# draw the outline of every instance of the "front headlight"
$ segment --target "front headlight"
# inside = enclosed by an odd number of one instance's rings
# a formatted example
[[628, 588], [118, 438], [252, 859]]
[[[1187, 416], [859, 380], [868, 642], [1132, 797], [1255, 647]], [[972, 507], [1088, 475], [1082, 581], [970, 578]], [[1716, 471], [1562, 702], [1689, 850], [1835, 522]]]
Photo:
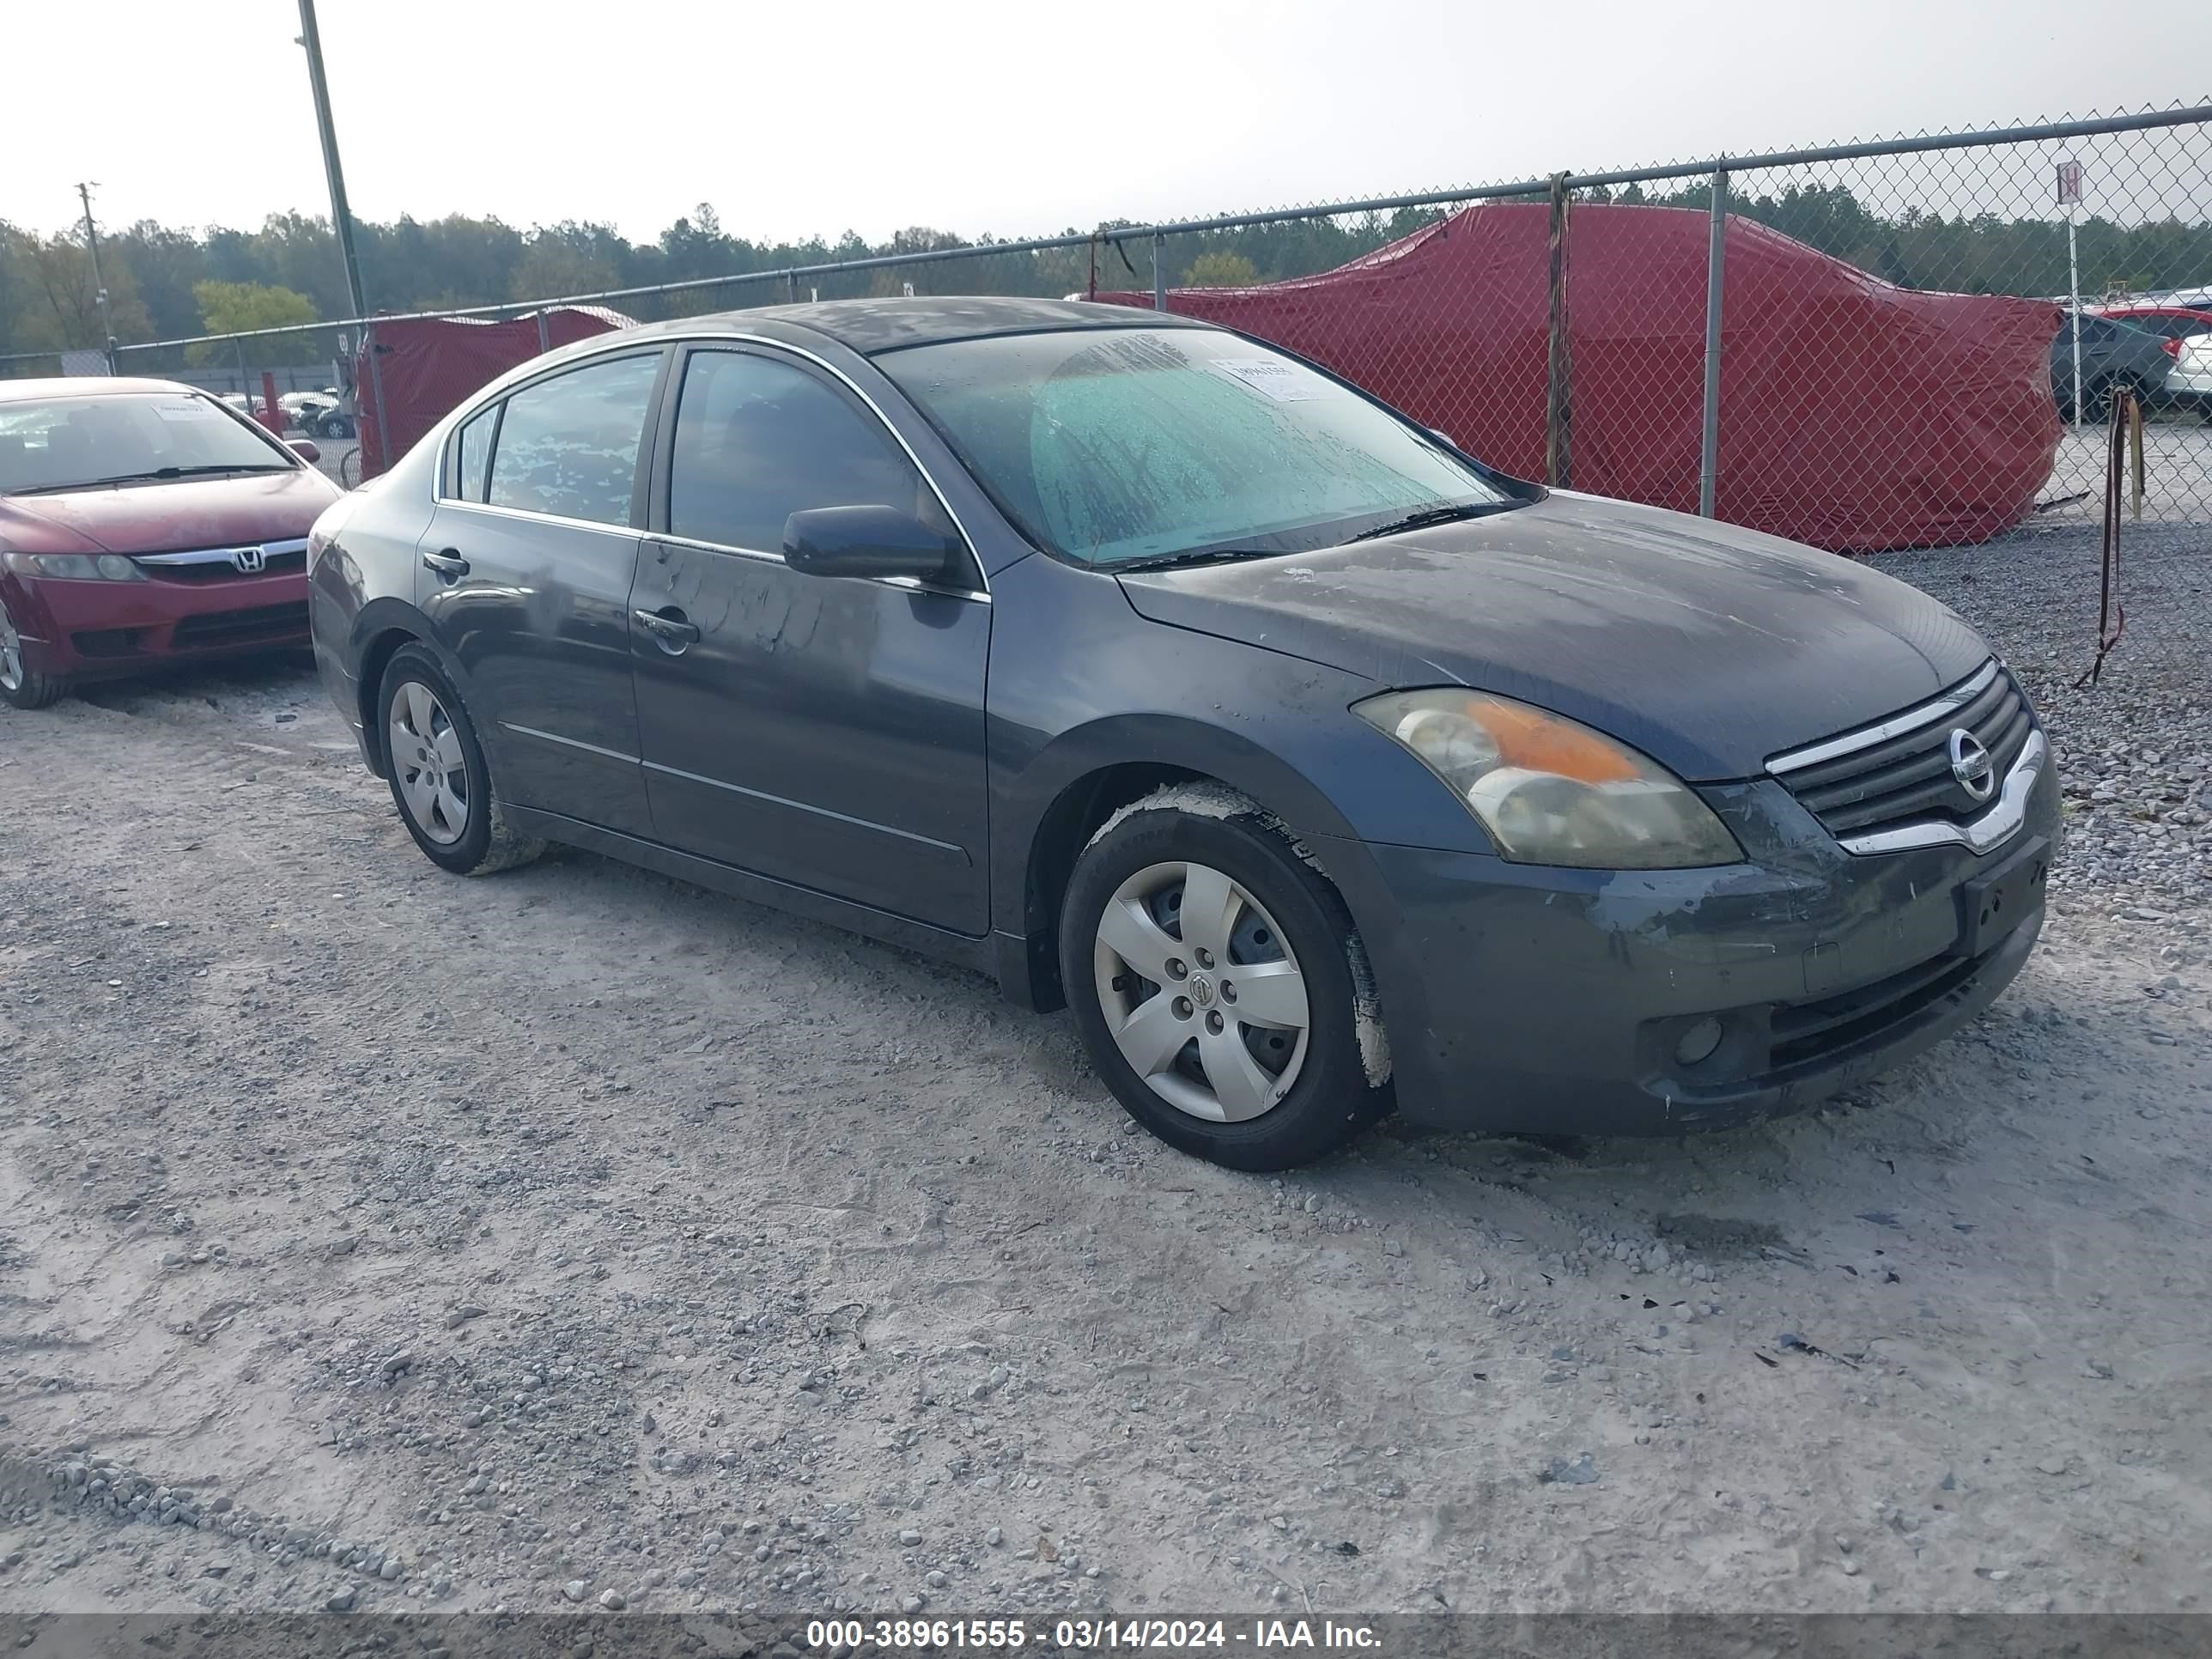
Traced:
[[1608, 869], [1684, 868], [1736, 863], [1744, 856], [1733, 836], [1699, 798], [1671, 774], [1636, 751], [1586, 726], [1526, 704], [1467, 690], [1437, 689], [1387, 694], [1355, 704], [1354, 711], [1414, 755], [1455, 792], [1484, 826], [1504, 858], [1516, 862]]
[[63, 580], [132, 581], [146, 580], [143, 571], [131, 559], [117, 555], [35, 554], [11, 551], [0, 556], [7, 568], [19, 576]]

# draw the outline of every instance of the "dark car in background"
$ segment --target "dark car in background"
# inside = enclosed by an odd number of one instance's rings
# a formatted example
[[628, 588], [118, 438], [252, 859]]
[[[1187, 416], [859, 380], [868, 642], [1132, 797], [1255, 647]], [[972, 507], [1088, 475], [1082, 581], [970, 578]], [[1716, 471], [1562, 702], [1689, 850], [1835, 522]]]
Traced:
[[2063, 313], [2051, 354], [2052, 385], [2062, 417], [2100, 422], [2108, 417], [2114, 392], [2128, 390], [2148, 408], [2166, 401], [2167, 385], [2179, 349], [2178, 338], [2107, 316], [2085, 312], [2079, 318], [2081, 410], [2075, 411], [2075, 319], [2071, 313]]
[[82, 379], [0, 381], [0, 699], [21, 708], [49, 704], [76, 681], [138, 673], [161, 665], [306, 644], [305, 553], [307, 529], [340, 492], [304, 456], [216, 398], [186, 386], [152, 380]]
[[319, 392], [290, 392], [279, 396], [278, 404], [289, 425], [314, 437], [341, 438], [355, 435], [355, 423], [345, 410], [343, 398], [336, 388], [325, 388]]
[[568, 842], [972, 966], [1030, 1007], [1067, 1006], [1101, 1077], [1138, 1121], [1173, 1145], [1232, 1166], [1275, 1169], [1320, 1156], [1392, 1107], [1425, 1124], [1492, 1130], [1669, 1133], [1810, 1103], [1939, 1039], [1999, 995], [2036, 941], [2057, 811], [2057, 769], [2025, 693], [1968, 624], [1931, 598], [1858, 563], [1717, 523], [1513, 481], [1313, 364], [1231, 331], [1127, 307], [1017, 300], [909, 299], [775, 307], [631, 329], [561, 350], [504, 375], [439, 422], [374, 489], [347, 496], [314, 526], [309, 575], [316, 655], [327, 686], [422, 852], [449, 872], [487, 873]]

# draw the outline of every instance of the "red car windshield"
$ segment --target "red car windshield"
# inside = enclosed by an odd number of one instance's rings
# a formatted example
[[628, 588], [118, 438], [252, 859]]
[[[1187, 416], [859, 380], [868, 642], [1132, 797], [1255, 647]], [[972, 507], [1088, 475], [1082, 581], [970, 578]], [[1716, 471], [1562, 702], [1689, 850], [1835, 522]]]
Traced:
[[262, 435], [207, 398], [184, 393], [113, 393], [0, 404], [0, 494], [41, 493], [110, 483], [141, 483], [233, 471], [289, 470], [295, 463]]

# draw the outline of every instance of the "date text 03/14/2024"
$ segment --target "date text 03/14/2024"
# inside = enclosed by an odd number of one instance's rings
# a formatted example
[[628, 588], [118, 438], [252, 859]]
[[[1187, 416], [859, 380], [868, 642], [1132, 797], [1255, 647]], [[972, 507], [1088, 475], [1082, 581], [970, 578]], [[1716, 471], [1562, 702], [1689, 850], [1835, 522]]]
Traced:
[[1062, 1619], [1035, 1624], [1020, 1619], [830, 1620], [810, 1621], [806, 1632], [809, 1648], [839, 1652], [951, 1648], [1009, 1651], [1036, 1646], [1053, 1652], [1122, 1650], [1176, 1652], [1234, 1650], [1331, 1650], [1380, 1653], [1382, 1634], [1368, 1625], [1325, 1619], [1261, 1619], [1236, 1623], [1223, 1619]]

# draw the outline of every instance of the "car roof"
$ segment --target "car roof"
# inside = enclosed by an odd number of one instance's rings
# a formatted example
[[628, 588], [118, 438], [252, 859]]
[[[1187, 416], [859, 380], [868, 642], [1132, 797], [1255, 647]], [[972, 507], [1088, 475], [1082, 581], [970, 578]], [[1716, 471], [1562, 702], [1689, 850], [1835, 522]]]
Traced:
[[1211, 328], [1205, 321], [1120, 305], [1043, 299], [947, 295], [803, 302], [684, 318], [623, 331], [628, 337], [659, 335], [698, 336], [715, 333], [801, 330], [829, 339], [865, 356], [948, 341], [1034, 332], [1142, 327]]
[[172, 394], [200, 395], [200, 389], [185, 384], [152, 378], [98, 376], [73, 376], [21, 380], [0, 380], [0, 403], [19, 402], [107, 394]]

